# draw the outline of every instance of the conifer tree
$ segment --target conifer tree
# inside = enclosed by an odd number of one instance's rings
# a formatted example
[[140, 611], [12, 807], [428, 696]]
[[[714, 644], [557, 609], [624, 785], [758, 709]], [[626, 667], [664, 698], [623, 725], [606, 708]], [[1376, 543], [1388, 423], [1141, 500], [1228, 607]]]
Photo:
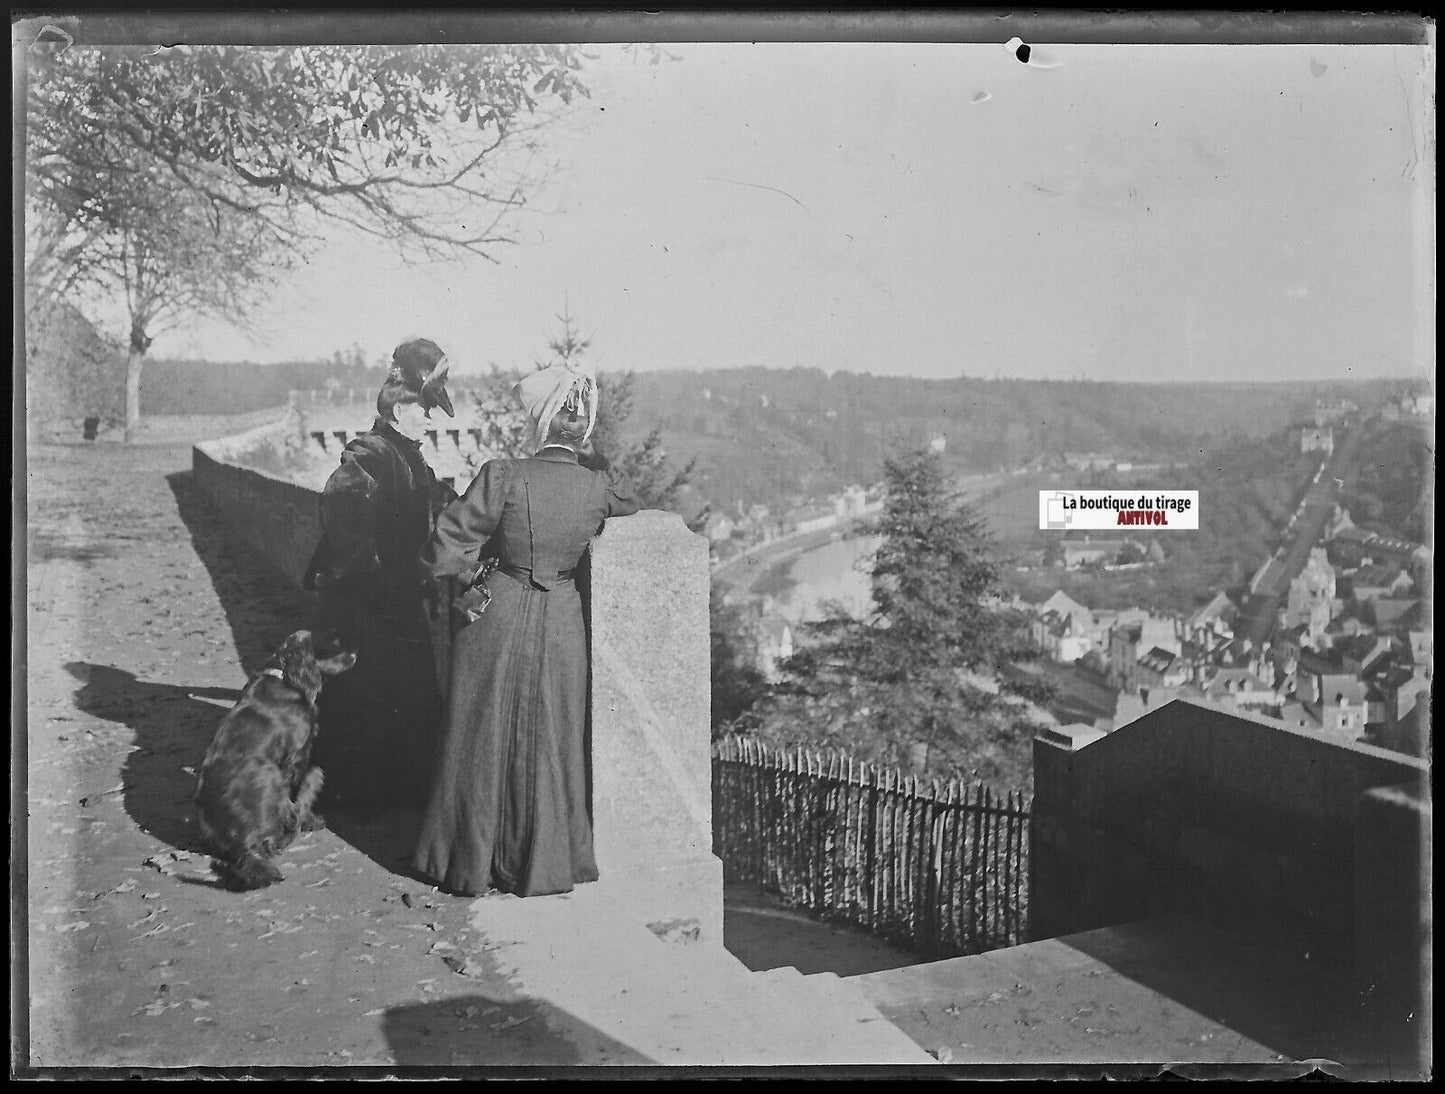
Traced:
[[783, 665], [784, 679], [758, 712], [758, 734], [779, 743], [840, 747], [856, 755], [938, 774], [956, 772], [1014, 786], [1026, 785], [1031, 776], [1031, 740], [1036, 728], [1028, 719], [1027, 703], [1048, 698], [1033, 678], [1009, 670], [1014, 663], [1037, 658], [1023, 613], [1007, 604], [1001, 594], [1001, 565], [982, 516], [950, 488], [937, 455], [926, 449], [903, 450], [884, 460], [887, 496], [883, 514], [866, 530], [882, 538], [872, 564], [872, 612], [863, 620], [837, 609], [801, 629], [798, 651]]

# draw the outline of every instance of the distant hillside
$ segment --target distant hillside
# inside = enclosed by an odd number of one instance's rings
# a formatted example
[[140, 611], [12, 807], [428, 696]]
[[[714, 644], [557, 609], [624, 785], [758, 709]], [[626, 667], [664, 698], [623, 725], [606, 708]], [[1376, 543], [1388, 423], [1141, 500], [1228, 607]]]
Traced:
[[[1398, 386], [1387, 383], [1140, 384], [972, 379], [928, 380], [802, 369], [746, 369], [636, 373], [633, 411], [622, 432], [632, 443], [660, 427], [667, 452], [681, 462], [697, 457], [699, 493], [721, 509], [741, 502], [776, 505], [801, 495], [829, 493], [848, 483], [880, 480], [882, 455], [894, 443], [945, 438], [945, 464], [957, 472], [1062, 464], [1065, 454], [1092, 452], [1141, 461], [1192, 462], [1266, 436], [1309, 414], [1317, 399], [1349, 398], [1369, 407]], [[274, 364], [153, 360], [146, 364], [142, 393], [144, 414], [242, 413], [284, 403], [288, 391], [336, 385], [376, 390], [385, 374], [355, 351], [335, 354], [331, 360]], [[464, 390], [469, 377], [455, 376], [451, 386]]]
[[1364, 407], [1383, 397], [1393, 386], [1386, 383], [1136, 384], [1053, 381], [958, 379], [937, 381], [818, 371], [751, 369], [717, 371], [638, 373], [629, 433], [660, 426], [668, 452], [682, 459], [698, 457], [701, 489], [717, 505], [729, 506], [737, 500], [775, 502], [795, 494], [828, 492], [849, 482], [872, 482], [881, 477], [881, 459], [889, 444], [941, 436], [946, 439], [945, 462], [958, 471], [986, 471], [1036, 463], [1061, 462], [1065, 453], [1097, 452], [1122, 459], [1191, 462], [1277, 431], [1312, 412], [1316, 399], [1352, 398]]

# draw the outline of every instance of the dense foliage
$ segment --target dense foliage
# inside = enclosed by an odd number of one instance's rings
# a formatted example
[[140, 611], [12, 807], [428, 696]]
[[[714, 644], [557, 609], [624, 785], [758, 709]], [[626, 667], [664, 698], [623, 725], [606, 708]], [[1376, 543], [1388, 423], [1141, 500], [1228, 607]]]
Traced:
[[1341, 495], [1341, 504], [1347, 508], [1357, 525], [1389, 535], [1402, 535], [1416, 542], [1429, 543], [1433, 537], [1432, 491], [1426, 487], [1433, 477], [1430, 435], [1422, 426], [1408, 422], [1380, 423], [1368, 432], [1361, 442], [1356, 472]]
[[197, 313], [240, 318], [286, 267], [302, 259], [330, 220], [429, 256], [485, 255], [507, 240], [506, 214], [522, 204], [530, 178], [505, 153], [526, 150], [543, 101], [567, 102], [586, 91], [576, 78], [582, 57], [576, 47], [548, 45], [197, 47], [86, 46], [59, 31], [41, 36], [26, 53], [26, 306], [41, 311], [71, 291], [90, 290], [123, 299], [129, 322], [127, 432], [139, 421], [142, 361], [158, 331]]
[[1005, 671], [1014, 663], [1035, 657], [1024, 616], [1001, 601], [1000, 567], [987, 529], [975, 510], [952, 492], [937, 454], [921, 448], [903, 450], [885, 460], [886, 501], [883, 513], [868, 531], [882, 538], [873, 563], [873, 613], [863, 620], [838, 611], [800, 630], [797, 653], [783, 663], [784, 680], [755, 712], [756, 734], [777, 743], [842, 748], [852, 754], [936, 774], [958, 772], [1012, 786], [1024, 786], [1030, 778], [1032, 727], [1027, 702], [1047, 699], [1047, 691], [1029, 678]]
[[107, 427], [124, 422], [125, 355], [119, 347], [106, 340], [76, 308], [63, 304], [42, 316], [26, 315], [27, 365], [25, 380], [26, 410], [32, 421], [38, 422], [99, 417]]
[[316, 217], [332, 218], [401, 244], [450, 253], [459, 247], [483, 254], [507, 237], [497, 232], [497, 214], [522, 202], [525, 178], [512, 171], [485, 171], [514, 134], [525, 133], [545, 100], [567, 101], [587, 91], [577, 78], [582, 59], [577, 47], [560, 45], [154, 46], [88, 47], [64, 41], [41, 41], [28, 53], [28, 159], [37, 201], [60, 210], [76, 226], [110, 226], [125, 219], [153, 186], [186, 193], [216, 209], [254, 222], [277, 242], [293, 247], [313, 239]]
[[738, 501], [776, 505], [791, 495], [831, 492], [849, 483], [876, 482], [885, 452], [893, 445], [924, 443], [936, 435], [946, 439], [943, 462], [948, 471], [988, 471], [1030, 465], [1063, 467], [1065, 453], [1110, 453], [1123, 460], [1185, 462], [1265, 436], [1312, 410], [1316, 398], [1348, 397], [1365, 404], [1360, 383], [1162, 384], [973, 379], [929, 380], [809, 369], [743, 368], [640, 373], [635, 395], [639, 418], [660, 428], [663, 444], [680, 459], [698, 458], [697, 484], [716, 506], [730, 508]]
[[756, 652], [745, 639], [745, 627], [741, 611], [735, 606], [727, 604], [715, 585], [710, 596], [711, 723], [714, 737], [725, 736], [735, 731], [766, 693], [768, 685], [764, 675], [756, 666]]

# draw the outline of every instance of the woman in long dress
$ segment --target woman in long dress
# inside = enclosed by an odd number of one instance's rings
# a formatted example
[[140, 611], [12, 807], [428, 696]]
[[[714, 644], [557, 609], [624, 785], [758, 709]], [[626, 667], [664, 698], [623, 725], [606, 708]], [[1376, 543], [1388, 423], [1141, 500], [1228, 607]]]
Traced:
[[524, 378], [516, 390], [531, 419], [534, 457], [488, 461], [464, 495], [444, 509], [420, 558], [432, 577], [470, 583], [483, 556], [495, 555], [500, 566], [488, 579], [490, 603], [454, 637], [448, 712], [444, 718], [439, 759], [415, 857], [417, 868], [448, 892], [473, 895], [495, 888], [524, 896], [564, 892], [598, 877], [588, 812], [585, 731], [589, 686], [588, 637], [575, 572], [588, 545], [607, 517], [637, 512], [637, 502], [601, 472], [582, 467], [577, 456], [596, 422], [596, 382], [590, 371], [555, 365]]
[[449, 635], [446, 616], [429, 611], [416, 558], [432, 531], [434, 517], [457, 495], [445, 482], [439, 482], [424, 456], [422, 441], [433, 409], [452, 417], [454, 411], [445, 386], [449, 368], [445, 353], [433, 340], [411, 339], [395, 348], [391, 370], [377, 397], [377, 418], [372, 429], [349, 442], [320, 499], [323, 535], [307, 569], [306, 587], [320, 592], [316, 630], [330, 632], [359, 655], [354, 671], [335, 678], [318, 699], [320, 728], [313, 760], [326, 774], [322, 809], [375, 814], [391, 806], [421, 807], [426, 799], [444, 703], [442, 680]]

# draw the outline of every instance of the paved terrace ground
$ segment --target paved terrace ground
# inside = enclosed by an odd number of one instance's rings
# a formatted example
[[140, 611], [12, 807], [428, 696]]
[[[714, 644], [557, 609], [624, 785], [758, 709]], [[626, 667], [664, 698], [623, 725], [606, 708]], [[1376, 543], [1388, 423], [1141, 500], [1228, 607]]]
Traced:
[[[190, 484], [191, 441], [235, 431], [255, 423], [196, 419], [158, 423], [136, 445], [51, 443], [31, 447], [27, 474], [26, 671], [16, 676], [17, 724], [29, 730], [17, 745], [15, 770], [28, 773], [28, 907], [17, 908], [16, 923], [29, 922], [29, 1059], [40, 1066], [250, 1066], [650, 1064], [667, 1057], [559, 1032], [544, 1003], [519, 997], [495, 963], [496, 946], [473, 925], [472, 901], [445, 897], [408, 873], [405, 861], [417, 818], [404, 812], [363, 820], [333, 817], [333, 830], [304, 837], [282, 859], [286, 883], [243, 896], [217, 888], [189, 821], [193, 775], [219, 719], [280, 638], [298, 625], [295, 603], [241, 550]], [[787, 965], [848, 975], [895, 967], [917, 959], [859, 931], [819, 924], [783, 909], [759, 890], [730, 889], [726, 929], [738, 957], [753, 970]]]

